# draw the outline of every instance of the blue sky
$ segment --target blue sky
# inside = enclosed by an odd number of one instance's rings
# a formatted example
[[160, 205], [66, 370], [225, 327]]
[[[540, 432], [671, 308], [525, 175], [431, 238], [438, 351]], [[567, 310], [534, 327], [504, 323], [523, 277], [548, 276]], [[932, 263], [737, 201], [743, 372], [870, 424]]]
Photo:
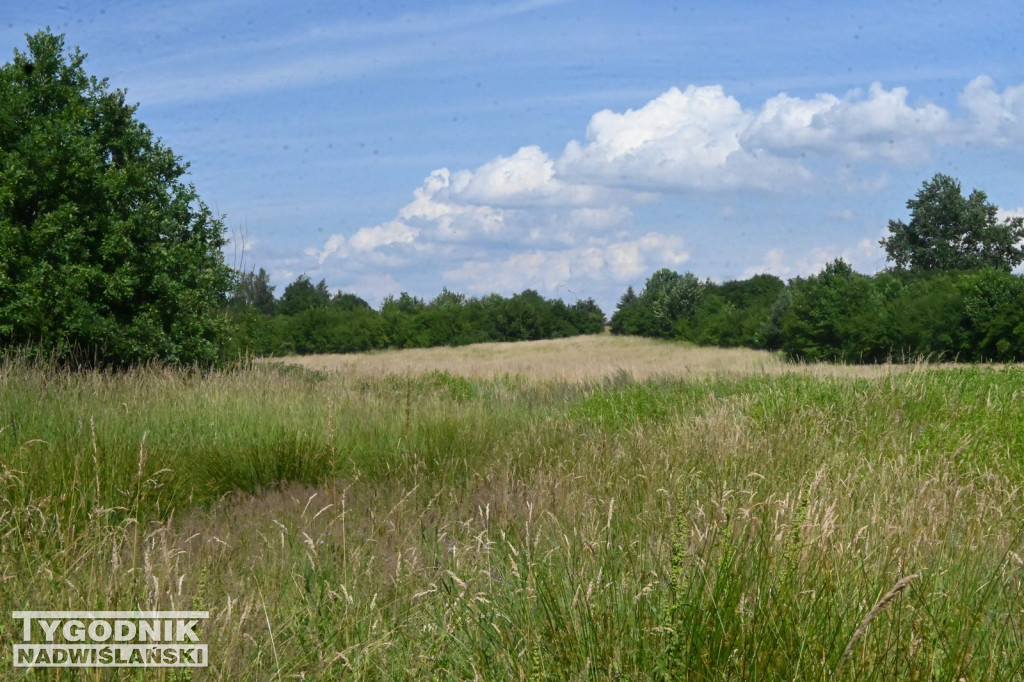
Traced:
[[225, 217], [234, 239], [227, 261], [247, 269], [265, 267], [280, 293], [300, 273], [378, 303], [383, 296], [405, 290], [430, 299], [444, 287], [472, 295], [533, 289], [568, 301], [592, 296], [610, 313], [622, 292], [663, 266], [723, 281], [767, 271], [786, 278], [814, 273], [840, 255], [864, 273], [885, 267], [879, 244], [890, 218], [907, 218], [906, 201], [937, 171], [958, 177], [967, 191], [976, 186], [1008, 214], [1024, 215], [1024, 4], [1017, 2], [620, 2], [575, 0], [307, 2], [211, 0], [177, 2], [8, 0], [0, 8], [0, 41], [7, 62], [26, 34], [48, 26], [89, 55], [85, 68], [140, 103], [137, 116], [191, 165], [191, 179], [206, 202]]

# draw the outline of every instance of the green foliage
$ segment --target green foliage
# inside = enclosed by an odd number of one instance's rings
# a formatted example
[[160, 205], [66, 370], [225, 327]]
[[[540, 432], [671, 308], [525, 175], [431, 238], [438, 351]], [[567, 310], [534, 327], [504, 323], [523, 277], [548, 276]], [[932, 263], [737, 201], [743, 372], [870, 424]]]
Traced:
[[912, 213], [909, 225], [895, 219], [889, 222], [890, 236], [880, 241], [895, 269], [870, 277], [857, 274], [841, 259], [828, 264], [819, 275], [791, 280], [788, 285], [767, 274], [717, 285], [662, 269], [652, 275], [639, 297], [630, 288], [622, 297], [611, 321], [612, 333], [683, 339], [701, 345], [740, 346], [780, 350], [793, 360], [857, 362], [913, 361], [922, 358], [974, 361], [1012, 361], [1024, 358], [1024, 279], [1009, 272], [1024, 260], [1024, 217], [997, 220], [997, 209], [979, 189], [964, 197], [957, 179], [938, 173], [906, 204]]
[[976, 189], [966, 198], [962, 195], [960, 182], [948, 175], [936, 174], [931, 180], [925, 182], [914, 198], [906, 203], [912, 214], [909, 225], [897, 220], [889, 220], [890, 236], [880, 241], [887, 253], [887, 257], [897, 268], [915, 271], [948, 270], [969, 270], [992, 268], [1009, 271], [1024, 260], [1024, 249], [1018, 245], [1024, 237], [1024, 218], [1014, 217], [998, 222], [997, 207], [988, 202], [985, 192]]
[[786, 315], [783, 327], [783, 350], [793, 359], [858, 362], [911, 361], [921, 359], [975, 361], [1012, 361], [1024, 358], [1024, 283], [1020, 276], [994, 269], [967, 272], [883, 273], [871, 278], [844, 270], [840, 273], [827, 267], [823, 274], [793, 283], [793, 304]]
[[259, 356], [276, 356], [283, 355], [293, 346], [287, 339], [287, 317], [264, 315], [254, 308], [242, 308], [229, 311], [230, 331], [229, 340], [225, 350], [228, 357], [234, 358], [248, 355]]
[[547, 300], [531, 289], [507, 298], [495, 294], [482, 298], [473, 298], [445, 289], [429, 303], [406, 292], [384, 298], [379, 311], [372, 309], [367, 302], [356, 295], [339, 291], [332, 296], [324, 280], [315, 285], [303, 274], [286, 287], [280, 301], [274, 302], [268, 276], [262, 268], [258, 274], [239, 274], [227, 308], [233, 329], [227, 351], [233, 356], [355, 352], [386, 348], [414, 348], [487, 342], [546, 339], [604, 332], [605, 315], [592, 299], [583, 299], [569, 305], [560, 300]]
[[662, 329], [662, 321], [657, 318], [651, 308], [642, 301], [636, 299], [628, 302], [620, 307], [613, 316], [610, 324], [612, 333], [622, 335], [634, 335], [654, 337], [664, 336]]
[[314, 286], [309, 277], [303, 274], [286, 287], [277, 306], [277, 311], [284, 315], [295, 315], [304, 311], [319, 307], [326, 307], [331, 301], [331, 296], [324, 279]]
[[693, 317], [705, 293], [707, 284], [701, 283], [693, 273], [680, 274], [664, 267], [652, 274], [640, 295], [636, 297], [631, 287], [620, 300], [618, 309], [611, 322], [612, 332], [618, 334], [634, 334], [662, 338], [671, 338], [676, 335], [676, 326], [679, 320]]
[[692, 317], [705, 292], [705, 288], [693, 273], [679, 274], [666, 268], [656, 271], [648, 280], [640, 297], [641, 301], [650, 308], [658, 322], [663, 335], [670, 336], [675, 321], [684, 318]]
[[597, 334], [603, 332], [606, 320], [603, 312], [592, 298], [579, 300], [568, 308], [567, 317], [570, 324], [579, 334]]
[[361, 309], [347, 311], [329, 307], [315, 307], [306, 309], [290, 318], [277, 318], [287, 325], [288, 351], [300, 354], [362, 352], [380, 347], [385, 334], [384, 321], [371, 310]]
[[872, 360], [914, 361], [922, 357], [936, 360], [960, 358], [961, 354], [969, 345], [963, 323], [963, 301], [956, 284], [962, 275], [954, 273], [925, 273], [914, 276], [903, 273], [895, 272], [878, 274], [873, 281], [883, 302], [873, 321], [878, 326], [874, 334], [877, 346], [869, 351]]
[[250, 307], [260, 314], [270, 315], [275, 312], [276, 302], [273, 292], [275, 287], [271, 285], [269, 274], [261, 267], [258, 273], [252, 271], [236, 273], [235, 281], [229, 301], [229, 308], [236, 309]]
[[344, 311], [367, 310], [372, 310], [371, 306], [363, 299], [357, 295], [343, 292], [339, 290], [331, 300], [332, 307]]
[[0, 68], [0, 344], [38, 348], [55, 357], [124, 366], [153, 359], [186, 363], [210, 363], [217, 360], [225, 321], [218, 312], [231, 282], [220, 248], [225, 244], [224, 226], [199, 199], [194, 187], [180, 181], [188, 167], [134, 118], [136, 107], [126, 103], [124, 91], [109, 90], [107, 82], [85, 74], [82, 52], [65, 53], [63, 37], [43, 31], [28, 37], [28, 50]]
[[792, 303], [792, 290], [787, 287], [781, 290], [769, 309], [766, 317], [760, 321], [755, 339], [755, 346], [771, 350], [780, 350], [784, 340], [782, 325]]
[[705, 293], [691, 318], [680, 318], [676, 326], [677, 337], [699, 344], [726, 347], [744, 346], [758, 348], [765, 346], [761, 335], [763, 326], [771, 313], [772, 307], [787, 286], [782, 280], [772, 275], [762, 274], [743, 281], [731, 281], [718, 285], [709, 282], [704, 285]]
[[783, 349], [790, 357], [814, 362], [820, 360], [854, 362], [862, 361], [862, 347], [859, 336], [863, 331], [862, 318], [872, 312], [875, 301], [871, 279], [855, 272], [840, 258], [827, 265], [820, 274], [793, 283], [793, 299], [783, 323]]
[[988, 359], [1004, 361], [1024, 360], [1024, 278], [994, 269], [969, 274], [958, 281], [958, 288], [963, 306], [964, 326], [967, 333], [966, 345], [972, 352], [963, 359], [976, 360]]
[[[871, 277], [856, 273], [843, 260], [836, 260], [812, 277], [793, 279], [788, 286], [776, 277], [762, 274], [745, 281], [703, 284], [699, 302], [691, 315], [684, 314], [673, 321], [672, 337], [698, 344], [724, 347], [741, 346], [783, 351], [789, 359], [803, 361], [835, 361], [851, 363], [912, 362], [920, 359], [975, 361], [1012, 361], [1024, 359], [1024, 278], [1001, 269], [969, 271], [886, 271]], [[641, 296], [624, 296], [611, 322], [612, 333], [664, 337], [663, 322]]]

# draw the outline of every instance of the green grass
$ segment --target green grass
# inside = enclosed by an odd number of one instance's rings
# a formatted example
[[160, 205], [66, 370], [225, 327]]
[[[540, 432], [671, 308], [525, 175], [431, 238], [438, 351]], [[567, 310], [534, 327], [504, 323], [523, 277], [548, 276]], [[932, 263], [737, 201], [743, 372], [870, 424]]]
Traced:
[[[801, 375], [712, 376], [685, 381], [537, 381], [514, 375], [487, 381], [438, 372], [416, 375], [343, 375], [266, 365], [210, 374], [150, 368], [122, 374], [64, 373], [8, 361], [0, 370], [0, 610], [208, 608], [212, 619], [203, 627], [212, 665], [192, 679], [708, 679], [1011, 679], [1024, 677], [1022, 493], [1024, 486], [1024, 371], [977, 368], [910, 372], [871, 380]], [[10, 619], [0, 626], [0, 671], [17, 679], [9, 656], [18, 635]], [[921, 575], [872, 614], [872, 609], [901, 578]], [[76, 679], [75, 671], [35, 671], [33, 679]], [[137, 679], [125, 669], [98, 678]], [[179, 680], [167, 669], [145, 677]]]

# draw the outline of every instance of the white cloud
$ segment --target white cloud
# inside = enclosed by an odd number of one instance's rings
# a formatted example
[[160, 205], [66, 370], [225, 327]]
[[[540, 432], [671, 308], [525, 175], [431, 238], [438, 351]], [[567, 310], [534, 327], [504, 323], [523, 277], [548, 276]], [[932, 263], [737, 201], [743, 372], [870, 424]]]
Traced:
[[916, 107], [907, 104], [908, 90], [901, 87], [886, 90], [877, 82], [870, 86], [866, 97], [859, 91], [854, 91], [841, 98], [828, 94], [820, 94], [809, 100], [789, 97], [784, 93], [768, 99], [742, 135], [744, 146], [782, 154], [810, 152], [855, 160], [881, 159], [901, 163], [927, 160], [931, 147], [945, 139], [953, 131], [949, 113], [937, 105], [926, 103]]
[[620, 226], [630, 221], [633, 215], [631, 210], [626, 206], [613, 206], [609, 207], [587, 208], [575, 208], [569, 211], [567, 218], [567, 226], [572, 229], [595, 230], [604, 230]]
[[371, 254], [383, 247], [394, 245], [413, 245], [420, 231], [398, 220], [393, 220], [371, 227], [365, 227], [360, 229], [348, 239], [342, 234], [331, 234], [320, 249], [313, 248], [305, 250], [306, 254], [316, 258], [319, 264], [323, 264], [331, 256], [345, 258], [355, 254], [369, 254], [377, 259], [377, 263], [400, 263], [404, 260], [382, 254]]
[[997, 209], [997, 220], [1001, 222], [1014, 217], [1024, 217], [1024, 206], [1023, 206], [1012, 209]]
[[452, 194], [454, 198], [467, 203], [503, 206], [543, 205], [589, 205], [602, 202], [600, 190], [596, 187], [578, 184], [568, 184], [557, 177], [554, 162], [538, 146], [527, 146], [508, 157], [499, 157], [472, 172], [464, 171], [452, 179]]
[[364, 274], [348, 281], [344, 286], [340, 287], [342, 291], [351, 292], [359, 292], [359, 295], [365, 298], [373, 305], [377, 305], [386, 295], [395, 294], [402, 290], [402, 285], [391, 274], [380, 272], [373, 272]]
[[[822, 178], [855, 194], [874, 192], [887, 183], [891, 165], [923, 163], [938, 147], [973, 144], [1002, 145], [1024, 137], [1024, 84], [997, 92], [990, 78], [978, 77], [963, 90], [959, 117], [930, 102], [912, 102], [907, 88], [872, 84], [867, 90], [800, 98], [782, 93], [748, 109], [718, 86], [672, 88], [640, 107], [620, 113], [604, 110], [592, 115], [583, 141], [571, 140], [556, 158], [530, 144], [472, 169], [432, 171], [392, 220], [362, 228], [350, 235], [335, 234], [307, 254], [322, 263], [335, 256], [357, 272], [409, 267], [413, 255], [447, 282], [473, 293], [511, 292], [530, 287], [552, 294], [581, 280], [600, 290], [644, 277], [659, 267], [677, 268], [690, 258], [680, 237], [653, 232], [643, 235], [631, 209], [671, 193], [716, 192], [753, 189], [800, 194], [825, 187]], [[769, 248], [759, 264], [745, 269], [745, 278], [764, 271], [784, 277], [813, 274], [839, 256], [861, 271], [873, 271], [884, 265], [884, 254], [873, 238], [846, 248], [828, 244], [791, 257], [781, 248]], [[856, 216], [850, 208], [836, 208], [828, 215], [835, 220], [852, 221]], [[719, 212], [724, 221], [735, 213], [729, 202]], [[877, 164], [865, 171], [864, 160]]]
[[605, 110], [593, 115], [587, 130], [587, 142], [570, 141], [557, 165], [563, 174], [613, 186], [655, 191], [692, 188], [709, 190], [742, 187], [773, 188], [808, 179], [810, 174], [797, 161], [752, 153], [743, 147], [740, 137], [750, 119], [737, 100], [725, 94], [721, 86], [689, 87], [684, 92], [674, 87], [640, 108], [620, 114]]
[[929, 102], [915, 106], [907, 103], [908, 89], [899, 87], [887, 90], [876, 82], [864, 93], [855, 90], [842, 97], [825, 93], [807, 100], [780, 94], [769, 99], [758, 109], [745, 110], [735, 98], [726, 94], [721, 86], [673, 88], [638, 109], [619, 114], [606, 110], [593, 115], [587, 130], [586, 142], [570, 141], [556, 165], [563, 175], [612, 186], [665, 191], [685, 189], [716, 190], [749, 187], [774, 190], [788, 190], [806, 183], [813, 175], [798, 159], [809, 152], [841, 161], [884, 160], [901, 164], [926, 160], [933, 145], [946, 143], [954, 129], [948, 111]]
[[[525, 146], [508, 156], [499, 156], [473, 170], [437, 169], [430, 174], [392, 221], [361, 229], [344, 244], [339, 234], [311, 253], [321, 260], [335, 254], [345, 258], [348, 249], [365, 253], [389, 245], [435, 241], [460, 242], [487, 240], [509, 243], [577, 243], [577, 232], [608, 230], [631, 222], [630, 205], [653, 199], [660, 192], [754, 188], [786, 192], [804, 186], [814, 177], [799, 159], [809, 153], [836, 160], [836, 178], [859, 191], [877, 190], [887, 177], [849, 178], [849, 163], [867, 160], [906, 163], [927, 160], [932, 147], [947, 144], [970, 126], [953, 121], [948, 111], [932, 103], [909, 104], [907, 88], [888, 89], [875, 82], [865, 92], [853, 91], [841, 97], [826, 93], [806, 100], [782, 94], [769, 98], [760, 108], [747, 110], [720, 86], [672, 88], [637, 109], [620, 113], [604, 110], [592, 115], [584, 143], [572, 139], [557, 160], [535, 145]], [[1018, 130], [1012, 126], [1024, 112], [1024, 85], [997, 93], [990, 78], [979, 77], [968, 85], [961, 98], [973, 121], [970, 135], [997, 141]]]
[[489, 206], [460, 202], [452, 197], [457, 188], [464, 187], [469, 180], [468, 171], [463, 171], [454, 175], [445, 167], [432, 172], [414, 192], [414, 200], [399, 210], [398, 217], [402, 221], [420, 223], [431, 236], [440, 239], [465, 239], [472, 236], [485, 235], [495, 236], [505, 230], [505, 211]]
[[960, 103], [971, 115], [971, 129], [969, 136], [978, 141], [989, 144], [1004, 145], [1016, 141], [1024, 140], [1024, 84], [1008, 87], [1001, 93], [996, 91], [994, 82], [990, 77], [983, 75], [971, 81], [965, 88], [958, 99]]
[[411, 244], [419, 234], [419, 230], [400, 221], [394, 220], [372, 227], [360, 228], [348, 242], [354, 251], [361, 252], [372, 251], [381, 247], [394, 244]]
[[338, 234], [332, 234], [325, 242], [322, 248], [318, 249], [312, 248], [305, 251], [307, 255], [315, 257], [319, 264], [323, 264], [328, 257], [337, 254], [344, 257], [349, 252], [345, 249], [346, 241], [344, 235]]
[[501, 260], [469, 260], [460, 267], [443, 272], [444, 280], [461, 287], [472, 293], [513, 292], [532, 287], [551, 292], [583, 283], [605, 282], [610, 281], [625, 282], [644, 275], [660, 267], [677, 267], [690, 259], [681, 237], [649, 232], [638, 239], [608, 243], [594, 242], [585, 246], [558, 250], [537, 250], [515, 253]]
[[539, 250], [514, 254], [499, 262], [491, 261], [468, 261], [457, 269], [443, 272], [443, 276], [446, 281], [457, 283], [473, 293], [486, 293], [497, 292], [508, 293], [526, 288], [537, 288], [547, 291], [554, 290], [568, 281], [572, 273], [572, 264], [577, 254], [573, 251], [547, 252]]
[[813, 248], [794, 260], [788, 259], [784, 248], [770, 248], [765, 254], [760, 264], [749, 267], [743, 273], [740, 279], [747, 279], [758, 274], [772, 274], [784, 279], [790, 277], [815, 275], [821, 272], [828, 263], [840, 258], [850, 265], [855, 271], [865, 273], [877, 272], [884, 263], [885, 255], [877, 240], [864, 238], [852, 246], [841, 249], [833, 245]]

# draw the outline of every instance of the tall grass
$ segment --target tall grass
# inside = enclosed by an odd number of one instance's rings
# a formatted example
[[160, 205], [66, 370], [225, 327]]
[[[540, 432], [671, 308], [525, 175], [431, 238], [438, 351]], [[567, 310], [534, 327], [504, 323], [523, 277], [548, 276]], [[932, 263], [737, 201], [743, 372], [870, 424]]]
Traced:
[[[193, 678], [520, 679], [1010, 679], [1024, 675], [1021, 509], [1024, 372], [975, 368], [851, 378], [797, 374], [710, 375], [634, 382], [629, 376], [569, 382], [514, 375], [468, 379], [446, 372], [398, 374], [330, 373], [263, 365], [210, 374], [152, 368], [121, 374], [48, 372], [8, 360], [0, 375], [0, 609], [209, 609], [204, 631], [212, 665]], [[9, 655], [17, 635], [10, 620], [0, 631], [0, 669], [16, 677]], [[151, 677], [178, 679], [165, 669]]]

